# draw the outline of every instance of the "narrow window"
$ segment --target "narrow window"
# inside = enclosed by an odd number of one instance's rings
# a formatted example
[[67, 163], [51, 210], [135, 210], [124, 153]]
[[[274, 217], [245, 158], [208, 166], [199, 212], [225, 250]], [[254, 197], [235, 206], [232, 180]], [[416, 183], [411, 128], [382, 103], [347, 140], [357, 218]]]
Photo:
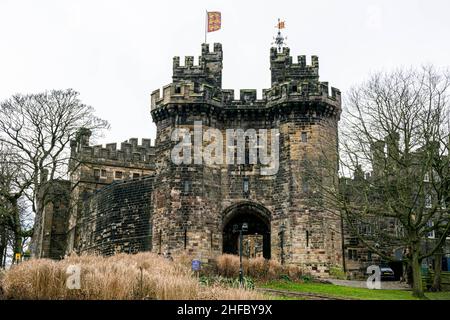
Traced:
[[309, 248], [309, 237], [310, 235], [308, 229], [306, 232], [306, 247]]
[[292, 88], [292, 92], [296, 93], [298, 90], [297, 86], [295, 85], [293, 85]]
[[175, 86], [175, 94], [181, 94], [181, 87], [179, 86]]
[[190, 193], [191, 191], [191, 181], [185, 180], [183, 183], [183, 193], [186, 194]]
[[249, 182], [248, 177], [244, 177], [243, 182], [243, 192], [246, 194], [250, 193], [249, 192]]
[[163, 253], [162, 252], [162, 230], [159, 230], [159, 240], [158, 238], [159, 242], [159, 254]]
[[302, 132], [301, 135], [301, 142], [306, 143], [307, 141], [307, 132]]
[[213, 249], [213, 232], [211, 232], [210, 235], [210, 246], [212, 252]]
[[122, 179], [123, 175], [123, 172], [121, 171], [116, 171], [115, 174], [115, 178], [118, 179]]
[[302, 191], [305, 193], [309, 191], [309, 185], [308, 181], [306, 177], [303, 177], [302, 182]]
[[368, 251], [367, 259], [368, 261], [372, 261], [372, 252], [370, 251]]
[[[429, 238], [434, 239], [435, 237], [435, 230], [431, 230], [431, 231], [427, 233], [427, 238]], [[427, 225], [427, 228], [431, 228], [432, 229], [434, 225], [433, 221], [429, 220], [426, 225]]]
[[106, 178], [107, 176], [107, 171], [104, 169], [102, 169], [101, 172], [101, 176], [102, 178]]
[[250, 138], [246, 137], [245, 142], [245, 164], [248, 165], [250, 164], [250, 152], [249, 143], [249, 139]]
[[194, 82], [194, 93], [199, 93], [200, 91], [200, 87], [198, 82]]
[[184, 250], [186, 250], [187, 246], [187, 230], [185, 227], [184, 232]]
[[427, 194], [425, 197], [425, 208], [431, 208], [432, 206], [432, 199], [430, 194]]
[[98, 169], [94, 169], [94, 178], [96, 179], [100, 178], [100, 170]]

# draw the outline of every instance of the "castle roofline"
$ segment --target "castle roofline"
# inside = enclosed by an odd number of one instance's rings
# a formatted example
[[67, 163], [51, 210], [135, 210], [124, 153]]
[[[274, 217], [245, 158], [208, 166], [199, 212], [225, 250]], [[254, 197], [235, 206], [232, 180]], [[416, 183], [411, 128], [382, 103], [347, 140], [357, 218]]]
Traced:
[[257, 99], [257, 89], [240, 89], [238, 100], [234, 96], [234, 89], [218, 89], [203, 83], [195, 90], [194, 82], [186, 81], [174, 84], [174, 83], [164, 86], [162, 90], [158, 89], [151, 92], [151, 111], [155, 110], [169, 104], [210, 104], [217, 107], [223, 107], [239, 105], [244, 106], [258, 106], [263, 107], [267, 104], [275, 104], [290, 101], [322, 100], [337, 107], [341, 105], [341, 93], [339, 89], [332, 87], [330, 88], [328, 82], [320, 82], [313, 84], [307, 81], [297, 81], [293, 80], [273, 85], [271, 88], [262, 90], [262, 99]]

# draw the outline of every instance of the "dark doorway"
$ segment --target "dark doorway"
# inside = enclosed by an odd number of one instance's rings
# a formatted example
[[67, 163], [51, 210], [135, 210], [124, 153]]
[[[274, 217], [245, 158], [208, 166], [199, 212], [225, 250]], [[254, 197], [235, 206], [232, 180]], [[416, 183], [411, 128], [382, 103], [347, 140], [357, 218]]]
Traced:
[[244, 223], [248, 223], [248, 231], [244, 233], [243, 250], [243, 256], [254, 257], [262, 256], [267, 259], [270, 259], [270, 223], [267, 217], [262, 216], [258, 211], [254, 211], [251, 207], [238, 207], [230, 213], [228, 220], [224, 221], [225, 224], [223, 230], [223, 253], [234, 254], [239, 254], [239, 233], [233, 233], [233, 225], [238, 225], [239, 227]]
[[388, 265], [392, 270], [394, 273], [394, 280], [398, 282], [403, 275], [403, 262], [401, 261], [392, 261], [388, 263]]

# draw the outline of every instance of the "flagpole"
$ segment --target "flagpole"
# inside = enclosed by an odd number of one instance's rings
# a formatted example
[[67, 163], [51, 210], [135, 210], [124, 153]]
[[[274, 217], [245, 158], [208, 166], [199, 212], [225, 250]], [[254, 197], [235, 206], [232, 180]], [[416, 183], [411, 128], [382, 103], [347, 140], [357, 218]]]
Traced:
[[208, 13], [206, 9], [205, 11], [206, 15], [205, 16], [205, 45], [207, 42], [207, 29]]

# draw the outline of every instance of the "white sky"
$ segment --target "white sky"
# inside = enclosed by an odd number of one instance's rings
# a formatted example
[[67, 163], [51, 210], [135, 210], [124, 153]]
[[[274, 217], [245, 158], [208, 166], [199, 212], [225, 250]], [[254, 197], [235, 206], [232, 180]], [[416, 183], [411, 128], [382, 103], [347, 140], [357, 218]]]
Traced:
[[344, 91], [363, 80], [371, 72], [395, 67], [431, 63], [440, 66], [450, 66], [450, 0], [429, 0], [363, 1], [359, 0], [257, 1], [212, 0], [196, 1], [79, 0], [75, 1], [51, 0], [28, 1], [16, 0], [0, 0], [0, 101], [16, 93], [32, 93], [50, 89], [73, 88], [80, 92], [83, 102], [96, 108], [98, 115], [111, 123], [112, 127], [99, 142], [119, 142], [132, 137], [155, 137], [155, 129], [150, 116], [150, 92], [171, 82], [173, 56], [194, 55], [196, 63], [204, 37], [205, 10], [222, 12], [222, 30], [208, 34], [208, 43], [222, 42], [224, 54], [223, 87], [233, 89], [256, 88], [260, 98], [262, 88], [270, 87], [269, 50], [276, 31], [274, 27], [278, 17], [286, 20], [285, 34], [293, 56], [304, 54], [309, 57], [314, 54], [319, 56], [321, 80]]

